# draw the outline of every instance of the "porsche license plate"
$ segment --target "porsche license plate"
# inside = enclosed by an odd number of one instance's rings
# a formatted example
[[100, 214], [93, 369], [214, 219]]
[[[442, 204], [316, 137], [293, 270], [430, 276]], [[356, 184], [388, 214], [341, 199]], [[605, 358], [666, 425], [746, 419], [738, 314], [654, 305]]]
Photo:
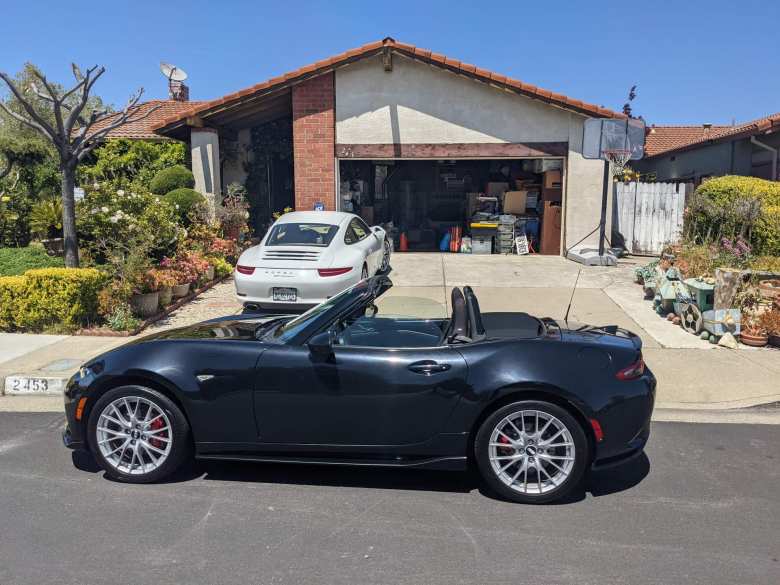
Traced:
[[274, 301], [289, 302], [297, 302], [297, 289], [293, 288], [278, 288], [272, 288], [272, 297]]

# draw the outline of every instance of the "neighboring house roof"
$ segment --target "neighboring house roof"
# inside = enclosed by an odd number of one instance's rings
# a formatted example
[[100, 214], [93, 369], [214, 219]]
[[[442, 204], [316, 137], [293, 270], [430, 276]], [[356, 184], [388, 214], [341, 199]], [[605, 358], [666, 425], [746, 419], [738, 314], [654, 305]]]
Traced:
[[271, 92], [332, 70], [355, 61], [389, 51], [440, 67], [517, 93], [590, 116], [624, 118], [623, 114], [510, 78], [440, 54], [392, 39], [388, 37], [380, 41], [376, 41], [270, 79], [242, 90], [193, 107], [164, 119], [155, 129], [163, 134], [168, 127], [182, 122], [188, 117], [208, 115], [211, 111], [239, 104], [245, 99]]
[[[146, 113], [154, 107], [158, 108], [143, 119], [123, 125], [109, 132], [105, 138], [147, 139], [159, 140], [163, 137], [154, 133], [153, 128], [165, 119], [198, 106], [207, 102], [199, 101], [151, 100], [139, 104], [132, 115], [133, 118]], [[94, 124], [91, 132], [98, 131], [112, 120], [114, 116], [110, 116]]]
[[648, 158], [694, 148], [723, 141], [743, 138], [763, 133], [769, 133], [780, 131], [780, 112], [762, 118], [737, 125], [729, 126], [653, 126], [646, 137], [645, 152], [645, 157]]

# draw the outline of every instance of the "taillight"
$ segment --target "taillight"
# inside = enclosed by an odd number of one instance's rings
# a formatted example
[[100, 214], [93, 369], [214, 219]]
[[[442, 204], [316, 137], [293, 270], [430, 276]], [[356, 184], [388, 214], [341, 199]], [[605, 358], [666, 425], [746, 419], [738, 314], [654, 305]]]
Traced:
[[318, 269], [319, 276], [324, 277], [337, 276], [345, 274], [353, 270], [353, 267], [345, 267], [343, 268], [336, 268]]
[[638, 360], [625, 368], [622, 369], [616, 373], [616, 378], [619, 380], [632, 380], [641, 377], [644, 373], [645, 369], [645, 365], [642, 357], [640, 356]]
[[252, 275], [255, 269], [254, 267], [238, 265], [236, 267], [236, 271], [242, 274], [248, 275]]

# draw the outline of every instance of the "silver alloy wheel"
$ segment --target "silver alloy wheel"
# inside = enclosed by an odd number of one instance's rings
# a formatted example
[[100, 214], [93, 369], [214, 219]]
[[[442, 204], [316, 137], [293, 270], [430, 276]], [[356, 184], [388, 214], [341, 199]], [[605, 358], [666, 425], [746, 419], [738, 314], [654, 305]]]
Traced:
[[569, 430], [563, 422], [547, 412], [535, 410], [523, 410], [509, 415], [500, 421], [492, 431], [489, 444], [489, 458], [492, 469], [498, 478], [511, 489], [530, 496], [548, 493], [562, 485], [572, 472], [575, 460], [575, 449], [574, 440]]
[[390, 245], [386, 239], [384, 243], [383, 258], [380, 270], [382, 273], [386, 273], [388, 271], [390, 263]]
[[138, 475], [151, 472], [160, 467], [170, 454], [173, 442], [171, 422], [166, 413], [155, 403], [145, 398], [137, 396], [129, 396], [116, 399], [103, 409], [98, 420], [96, 434], [98, 448], [105, 459], [115, 470], [128, 474]]

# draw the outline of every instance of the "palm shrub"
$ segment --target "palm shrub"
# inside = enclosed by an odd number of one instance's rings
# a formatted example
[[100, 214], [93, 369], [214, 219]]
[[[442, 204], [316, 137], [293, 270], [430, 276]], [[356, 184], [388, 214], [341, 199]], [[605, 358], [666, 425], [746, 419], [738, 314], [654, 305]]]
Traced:
[[43, 239], [49, 239], [62, 237], [62, 226], [63, 208], [61, 198], [51, 197], [42, 200], [34, 204], [30, 213], [29, 222], [31, 232], [36, 236]]

